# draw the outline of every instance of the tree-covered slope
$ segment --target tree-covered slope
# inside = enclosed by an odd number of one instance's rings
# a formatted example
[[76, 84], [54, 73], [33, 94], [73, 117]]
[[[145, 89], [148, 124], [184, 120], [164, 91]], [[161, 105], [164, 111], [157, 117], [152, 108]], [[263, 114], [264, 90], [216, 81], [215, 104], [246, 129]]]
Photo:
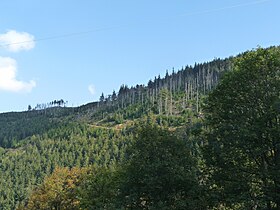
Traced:
[[82, 124], [74, 123], [68, 123], [70, 124], [58, 126], [41, 135], [34, 135], [24, 140], [16, 147], [12, 149], [0, 149], [0, 209], [14, 209], [17, 204], [26, 198], [28, 194], [35, 185], [42, 182], [43, 178], [54, 170], [56, 166], [67, 167], [84, 167], [90, 165], [108, 165], [116, 162], [124, 155], [123, 151], [132, 138], [129, 132], [113, 129], [97, 128]]
[[[108, 195], [113, 195], [114, 201], [109, 199], [113, 206], [123, 208], [122, 204], [135, 209], [145, 206], [147, 209], [161, 206], [167, 209], [193, 209], [196, 204], [201, 203], [201, 208], [230, 208], [241, 209], [251, 203], [264, 207], [268, 199], [270, 207], [274, 207], [277, 200], [270, 200], [278, 197], [278, 193], [268, 194], [255, 184], [264, 180], [258, 176], [247, 177], [249, 181], [242, 185], [250, 190], [257, 189], [253, 194], [243, 194], [245, 198], [234, 197], [227, 200], [220, 195], [225, 195], [230, 191], [221, 191], [234, 189], [229, 181], [217, 182], [219, 175], [237, 180], [238, 170], [246, 169], [247, 165], [252, 163], [244, 159], [244, 168], [239, 168], [237, 163], [239, 155], [248, 158], [247, 150], [241, 147], [244, 141], [250, 145], [248, 134], [252, 135], [257, 142], [259, 138], [248, 132], [241, 124], [247, 120], [237, 121], [242, 128], [234, 133], [234, 124], [228, 124], [232, 112], [231, 108], [237, 108], [236, 115], [238, 119], [243, 117], [256, 115], [262, 117], [265, 112], [263, 104], [276, 116], [275, 126], [262, 133], [276, 146], [270, 152], [261, 156], [251, 155], [258, 160], [268, 158], [268, 167], [272, 156], [277, 163], [276, 153], [278, 143], [276, 135], [279, 129], [278, 105], [279, 101], [276, 96], [271, 98], [273, 104], [263, 102], [262, 94], [271, 92], [266, 84], [266, 80], [253, 81], [253, 78], [244, 73], [238, 76], [230, 86], [236, 86], [238, 81], [242, 84], [241, 91], [237, 91], [236, 87], [231, 87], [233, 91], [228, 94], [221, 94], [216, 91], [226, 91], [228, 87], [224, 82], [219, 86], [220, 78], [230, 79], [228, 72], [239, 72], [258, 67], [258, 63], [265, 69], [276, 68], [270, 56], [258, 60], [258, 51], [253, 51], [226, 59], [216, 59], [210, 62], [185, 67], [176, 72], [168, 73], [163, 78], [159, 76], [149, 81], [147, 85], [137, 85], [133, 87], [122, 85], [118, 91], [106, 96], [102, 94], [99, 101], [90, 103], [79, 107], [66, 108], [59, 104], [55, 107], [39, 106], [24, 112], [0, 113], [0, 209], [14, 209], [21, 203], [21, 208], [26, 208], [28, 197], [36, 198], [33, 192], [41, 192], [40, 187], [45, 177], [54, 177], [58, 176], [67, 177], [71, 180], [76, 180], [71, 170], [65, 171], [64, 167], [77, 167], [78, 172], [80, 167], [95, 171], [100, 169], [100, 173], [89, 175], [93, 185], [100, 176], [111, 177], [111, 167], [117, 165], [117, 178], [121, 183], [111, 183], [118, 188], [105, 190], [105, 195], [101, 194], [97, 199], [108, 199]], [[160, 169], [166, 170], [166, 179], [170, 179], [170, 174], [175, 174], [179, 181], [174, 184], [182, 185], [181, 181], [185, 180], [191, 186], [182, 186], [174, 187], [174, 192], [167, 192], [161, 199], [155, 198], [162, 193], [146, 192], [150, 185], [160, 189], [164, 180], [157, 184], [155, 180], [160, 180]], [[149, 143], [154, 140], [153, 130], [147, 129], [152, 134], [146, 135], [135, 131], [144, 123], [150, 125], [157, 125], [166, 129], [154, 127], [154, 134], [160, 135], [158, 143]], [[279, 171], [278, 166], [262, 173], [268, 187], [273, 183], [276, 187], [267, 189], [278, 190], [273, 170]], [[130, 193], [124, 189], [135, 189], [133, 180], [138, 172], [146, 172], [145, 177], [137, 177], [146, 187], [143, 192], [135, 190]], [[80, 203], [86, 208], [93, 208], [94, 203], [89, 203], [91, 188], [83, 187]], [[277, 74], [268, 78], [265, 73], [255, 73], [275, 82], [274, 93], [278, 91], [279, 83], [279, 69]], [[233, 164], [235, 172], [223, 174], [224, 166], [223, 158], [236, 157], [237, 159], [226, 159], [228, 165]], [[255, 94], [256, 103], [248, 99], [247, 103], [242, 102], [246, 95], [238, 95], [243, 92], [250, 91]], [[188, 158], [181, 164], [174, 148], [183, 147], [182, 151]], [[155, 158], [152, 168], [146, 168], [147, 161], [141, 162], [141, 155], [146, 156], [146, 161]], [[238, 62], [248, 55], [256, 56], [256, 67], [252, 59], [245, 60], [242, 67]], [[161, 143], [168, 137], [179, 144]], [[182, 174], [172, 173], [172, 160], [176, 169], [181, 170]], [[279, 48], [272, 47], [264, 50], [268, 55]], [[188, 163], [195, 168], [184, 168], [183, 163]], [[255, 144], [257, 151], [268, 152]], [[141, 136], [149, 142], [141, 144]], [[267, 88], [258, 91], [259, 85]], [[62, 167], [52, 175], [56, 167]], [[261, 196], [262, 201], [253, 203]], [[130, 144], [134, 153], [129, 153]], [[208, 97], [208, 92], [216, 92]], [[134, 167], [144, 167], [141, 171]], [[250, 86], [246, 86], [246, 82], [251, 82]], [[195, 202], [186, 204], [186, 200]], [[227, 141], [231, 138], [237, 142]], [[153, 174], [153, 168], [158, 170]], [[260, 63], [267, 59], [267, 63]], [[223, 147], [228, 150], [222, 152]], [[70, 176], [63, 176], [64, 172]], [[217, 118], [222, 115], [221, 121]], [[252, 110], [253, 105], [258, 106]], [[106, 187], [108, 182], [104, 180]], [[134, 145], [136, 140], [138, 145]]]
[[[129, 88], [127, 85], [122, 85], [117, 93], [114, 90], [113, 93], [106, 96], [102, 94], [99, 101], [90, 103], [76, 108], [70, 108], [64, 107], [65, 103], [63, 100], [55, 100], [49, 103], [37, 104], [34, 109], [24, 112], [20, 112], [4, 113], [0, 114], [0, 146], [6, 148], [14, 147], [20, 141], [35, 134], [42, 134], [52, 128], [55, 128], [60, 122], [74, 121], [96, 123], [99, 121], [104, 122], [121, 123], [125, 120], [132, 120], [143, 117], [149, 113], [159, 116], [159, 122], [163, 118], [174, 116], [183, 116], [185, 120], [193, 111], [198, 113], [200, 109], [200, 99], [208, 92], [216, 86], [221, 76], [232, 68], [231, 57], [226, 59], [216, 59], [212, 61], [192, 66], [187, 66], [176, 72], [168, 73], [162, 78], [159, 76], [149, 81], [147, 85], [138, 85]], [[175, 122], [175, 125], [179, 124]]]
[[163, 78], [159, 76], [149, 81], [147, 85], [138, 85], [130, 88], [126, 85], [122, 85], [118, 92], [113, 91], [111, 95], [101, 95], [99, 101], [90, 103], [79, 107], [71, 108], [64, 107], [65, 104], [56, 104], [52, 103], [38, 104], [34, 108], [24, 112], [0, 113], [0, 140], [1, 158], [0, 171], [1, 183], [0, 204], [1, 208], [12, 209], [21, 201], [25, 199], [36, 184], [41, 183], [44, 177], [52, 172], [57, 165], [66, 167], [110, 164], [117, 161], [123, 153], [126, 146], [132, 138], [129, 129], [133, 129], [135, 123], [144, 119], [153, 121], [162, 126], [176, 127], [186, 125], [199, 116], [200, 102], [204, 95], [216, 86], [220, 77], [233, 66], [230, 59], [216, 59], [210, 62], [185, 67], [176, 72], [168, 73]]
[[55, 108], [50, 108], [42, 110], [37, 110], [21, 112], [16, 112], [4, 113], [0, 114], [0, 147], [8, 148], [16, 146], [18, 142], [22, 140], [35, 134], [42, 134], [52, 128], [57, 127], [60, 123], [64, 123], [67, 117], [73, 108], [53, 107]]

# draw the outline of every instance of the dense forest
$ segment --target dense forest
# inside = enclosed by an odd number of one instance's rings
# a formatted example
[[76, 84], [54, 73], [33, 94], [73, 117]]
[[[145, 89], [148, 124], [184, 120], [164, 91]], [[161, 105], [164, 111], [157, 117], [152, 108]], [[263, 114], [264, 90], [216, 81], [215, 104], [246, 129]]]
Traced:
[[138, 85], [131, 87], [122, 84], [118, 92], [114, 91], [109, 95], [102, 94], [99, 100], [79, 107], [66, 107], [67, 103], [62, 99], [29, 107], [26, 112], [0, 113], [0, 209], [280, 209], [280, 50], [278, 46], [265, 49], [261, 48], [243, 53], [237, 56], [184, 67], [180, 70], [167, 72], [163, 78], [157, 76], [146, 85]]

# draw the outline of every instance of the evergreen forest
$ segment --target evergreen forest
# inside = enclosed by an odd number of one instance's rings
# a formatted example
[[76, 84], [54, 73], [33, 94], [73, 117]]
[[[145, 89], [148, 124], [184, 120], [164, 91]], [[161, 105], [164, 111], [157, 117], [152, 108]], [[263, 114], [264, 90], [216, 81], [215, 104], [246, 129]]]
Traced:
[[165, 76], [157, 76], [144, 85], [129, 86], [125, 84], [120, 86], [119, 90], [107, 95], [102, 94], [98, 100], [78, 107], [68, 107], [67, 102], [60, 98], [50, 102], [27, 106], [27, 110], [22, 112], [0, 113], [0, 209], [7, 210], [57, 210], [102, 209], [106, 210], [145, 209], [215, 210], [240, 209], [280, 209], [280, 47], [263, 48], [259, 47], [236, 56], [183, 67], [178, 70], [166, 71]]

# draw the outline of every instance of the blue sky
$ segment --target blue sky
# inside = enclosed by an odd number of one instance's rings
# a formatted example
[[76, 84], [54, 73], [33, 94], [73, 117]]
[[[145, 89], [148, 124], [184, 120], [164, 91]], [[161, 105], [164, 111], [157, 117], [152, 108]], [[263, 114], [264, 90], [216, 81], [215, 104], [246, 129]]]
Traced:
[[75, 106], [90, 102], [98, 99], [102, 92], [106, 95], [118, 90], [121, 84], [133, 85], [146, 83], [158, 75], [165, 75], [166, 70], [179, 69], [186, 65], [192, 65], [196, 62], [209, 61], [216, 57], [224, 58], [259, 46], [266, 47], [280, 44], [279, 10], [280, 6], [279, 0], [172, 0], [117, 0], [84, 0], [78, 1], [70, 0], [1, 0], [0, 27], [0, 112], [26, 110], [29, 103], [32, 107], [39, 103], [47, 102], [57, 99], [63, 99], [69, 101], [69, 105]]

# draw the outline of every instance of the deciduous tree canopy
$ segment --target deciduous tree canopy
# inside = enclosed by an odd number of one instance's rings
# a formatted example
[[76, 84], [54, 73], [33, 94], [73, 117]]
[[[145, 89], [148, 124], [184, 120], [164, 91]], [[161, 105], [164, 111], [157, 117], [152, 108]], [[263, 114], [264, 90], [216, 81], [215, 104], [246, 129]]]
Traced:
[[207, 144], [204, 154], [213, 186], [213, 192], [219, 194], [218, 201], [231, 206], [238, 204], [241, 209], [247, 209], [251, 207], [266, 208], [270, 209], [274, 207], [280, 209], [280, 114], [279, 110], [280, 94], [280, 52], [278, 48], [264, 49], [261, 48], [254, 51], [248, 52], [242, 55], [236, 60], [234, 70], [226, 75], [216, 89], [210, 95], [205, 110], [207, 130], [206, 134]]

